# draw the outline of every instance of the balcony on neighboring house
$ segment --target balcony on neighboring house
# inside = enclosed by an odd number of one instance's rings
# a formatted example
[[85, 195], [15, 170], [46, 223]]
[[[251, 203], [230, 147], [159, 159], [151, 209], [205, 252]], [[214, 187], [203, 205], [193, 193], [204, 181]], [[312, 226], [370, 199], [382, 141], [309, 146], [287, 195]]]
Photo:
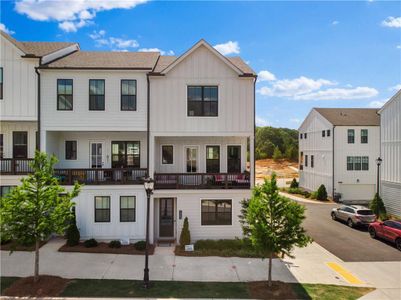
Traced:
[[[75, 182], [87, 185], [100, 185], [123, 184], [142, 184], [142, 177], [146, 177], [148, 172], [146, 168], [64, 168], [62, 169], [55, 169], [54, 172], [55, 177], [59, 180], [60, 184], [65, 185], [71, 185]], [[24, 175], [32, 173], [32, 168], [29, 166], [33, 159], [0, 159], [0, 175]]]
[[246, 172], [244, 173], [157, 173], [154, 175], [155, 185], [155, 189], [250, 189], [250, 174]]

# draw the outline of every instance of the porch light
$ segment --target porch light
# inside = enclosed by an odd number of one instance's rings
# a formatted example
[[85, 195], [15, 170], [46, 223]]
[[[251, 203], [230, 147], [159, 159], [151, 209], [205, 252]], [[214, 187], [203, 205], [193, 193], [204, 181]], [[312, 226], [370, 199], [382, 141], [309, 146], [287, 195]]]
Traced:
[[379, 156], [376, 160], [376, 163], [379, 167], [381, 164], [382, 160]]
[[151, 195], [153, 193], [154, 187], [154, 180], [152, 179], [153, 178], [147, 177], [143, 179], [144, 185], [145, 190], [147, 194]]

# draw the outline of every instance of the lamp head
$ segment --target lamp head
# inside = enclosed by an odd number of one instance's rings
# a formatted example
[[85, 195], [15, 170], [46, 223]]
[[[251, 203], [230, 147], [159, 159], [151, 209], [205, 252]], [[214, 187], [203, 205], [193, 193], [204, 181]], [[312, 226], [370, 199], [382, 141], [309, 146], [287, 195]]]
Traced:
[[143, 180], [144, 184], [144, 187], [147, 193], [152, 193], [154, 188], [154, 181], [153, 179], [149, 177], [145, 177]]
[[379, 167], [381, 165], [382, 161], [382, 160], [379, 156], [376, 160], [376, 163]]

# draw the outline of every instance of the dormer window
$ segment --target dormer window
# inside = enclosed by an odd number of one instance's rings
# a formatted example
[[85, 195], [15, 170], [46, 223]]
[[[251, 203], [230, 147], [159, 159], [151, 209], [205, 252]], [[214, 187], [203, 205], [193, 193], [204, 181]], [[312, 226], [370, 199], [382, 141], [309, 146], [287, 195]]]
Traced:
[[218, 86], [187, 86], [187, 116], [191, 117], [204, 116], [210, 117], [214, 117], [218, 116]]

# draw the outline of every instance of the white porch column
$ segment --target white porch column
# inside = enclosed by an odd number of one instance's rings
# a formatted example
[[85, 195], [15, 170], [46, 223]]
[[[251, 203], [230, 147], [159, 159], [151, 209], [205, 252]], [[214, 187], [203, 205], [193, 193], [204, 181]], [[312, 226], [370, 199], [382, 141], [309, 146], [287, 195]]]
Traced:
[[252, 136], [250, 136], [250, 166], [251, 184], [251, 189], [255, 184], [255, 152], [255, 138], [252, 134]]
[[[47, 136], [47, 132], [43, 130], [41, 130], [39, 134], [40, 134], [40, 151], [46, 152], [46, 144]], [[52, 154], [51, 152], [50, 154]]]

